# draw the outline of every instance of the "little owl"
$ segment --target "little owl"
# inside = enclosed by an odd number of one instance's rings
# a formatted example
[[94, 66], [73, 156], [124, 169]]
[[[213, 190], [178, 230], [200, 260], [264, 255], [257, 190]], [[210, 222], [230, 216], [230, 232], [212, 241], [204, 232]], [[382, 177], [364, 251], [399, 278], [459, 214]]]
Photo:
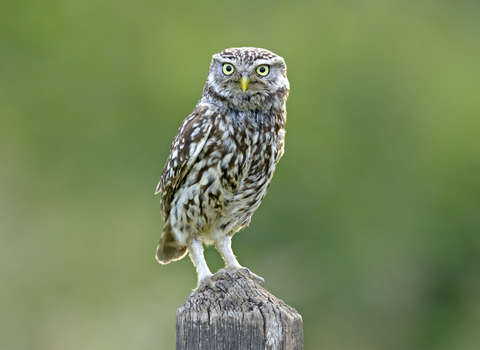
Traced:
[[[265, 49], [244, 47], [227, 49], [213, 56], [202, 97], [191, 114], [182, 123], [176, 135], [155, 193], [161, 192], [161, 213], [165, 223], [156, 254], [156, 259], [162, 264], [181, 259], [188, 253], [198, 273], [198, 284], [194, 294], [211, 287], [215, 290], [223, 289], [216, 281], [233, 272], [238, 272], [259, 282], [264, 282], [261, 278], [240, 265], [232, 251], [231, 240], [234, 234], [249, 224], [252, 216], [266, 194], [277, 164], [284, 152], [286, 113], [286, 102], [289, 91], [289, 83], [286, 74], [286, 65], [283, 58]], [[207, 266], [203, 253], [203, 244], [214, 244], [227, 265], [220, 273], [213, 275]]]

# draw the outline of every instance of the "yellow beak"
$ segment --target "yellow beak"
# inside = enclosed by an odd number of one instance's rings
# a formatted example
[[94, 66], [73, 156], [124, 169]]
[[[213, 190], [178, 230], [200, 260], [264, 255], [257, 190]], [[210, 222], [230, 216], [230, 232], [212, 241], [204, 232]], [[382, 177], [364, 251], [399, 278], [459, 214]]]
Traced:
[[251, 83], [250, 79], [248, 78], [246, 74], [244, 74], [241, 79], [240, 79], [238, 83], [241, 88], [244, 92], [250, 87]]

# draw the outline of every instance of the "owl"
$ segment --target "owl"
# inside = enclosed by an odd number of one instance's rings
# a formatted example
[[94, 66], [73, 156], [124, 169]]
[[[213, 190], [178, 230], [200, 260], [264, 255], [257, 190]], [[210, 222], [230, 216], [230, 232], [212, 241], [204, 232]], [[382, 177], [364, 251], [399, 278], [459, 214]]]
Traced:
[[[265, 49], [245, 47], [227, 49], [213, 56], [203, 94], [193, 111], [182, 123], [176, 135], [155, 193], [161, 193], [161, 213], [165, 223], [156, 254], [159, 263], [164, 264], [181, 259], [188, 253], [197, 270], [198, 284], [192, 295], [208, 289], [224, 289], [217, 282], [235, 272], [263, 284], [263, 279], [239, 264], [232, 250], [231, 241], [234, 234], [249, 224], [252, 216], [265, 196], [277, 164], [284, 152], [286, 113], [286, 102], [289, 91], [289, 82], [286, 75], [286, 65], [283, 58]], [[214, 275], [210, 272], [203, 254], [204, 245], [214, 245], [225, 261], [226, 267]]]

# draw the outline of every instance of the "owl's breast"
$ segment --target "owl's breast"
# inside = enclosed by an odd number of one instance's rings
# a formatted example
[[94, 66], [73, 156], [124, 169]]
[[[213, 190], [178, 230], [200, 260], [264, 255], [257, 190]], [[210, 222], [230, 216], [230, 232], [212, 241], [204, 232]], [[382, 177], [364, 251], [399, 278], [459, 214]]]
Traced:
[[216, 125], [212, 127], [210, 135], [198, 157], [179, 187], [173, 201], [172, 220], [187, 224], [184, 229], [191, 229], [195, 227], [203, 235], [209, 232], [219, 230], [233, 234], [249, 223], [251, 217], [260, 204], [266, 193], [274, 172], [279, 156], [283, 150], [283, 131], [264, 127], [245, 127], [223, 120], [217, 120]]
[[[230, 191], [231, 197], [225, 208], [225, 212], [230, 219], [229, 223], [226, 226], [227, 231], [234, 233], [249, 223], [252, 215], [261, 203], [266, 194], [278, 161], [283, 153], [284, 135], [284, 130], [263, 125], [259, 128], [251, 128], [236, 132], [226, 144], [234, 151], [228, 156], [229, 162], [222, 163], [221, 167], [226, 173], [225, 180], [233, 177], [235, 186], [231, 187], [224, 186]], [[224, 184], [229, 184], [228, 180]]]

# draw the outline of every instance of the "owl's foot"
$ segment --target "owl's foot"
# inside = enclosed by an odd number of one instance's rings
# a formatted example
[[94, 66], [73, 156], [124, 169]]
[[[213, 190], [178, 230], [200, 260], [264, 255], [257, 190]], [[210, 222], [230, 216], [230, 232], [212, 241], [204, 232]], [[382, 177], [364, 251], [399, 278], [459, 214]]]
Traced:
[[214, 275], [214, 278], [218, 275], [224, 278], [227, 276], [233, 279], [232, 274], [236, 274], [237, 273], [246, 278], [250, 278], [251, 279], [256, 283], [260, 285], [264, 286], [265, 282], [263, 278], [251, 272], [248, 268], [244, 267], [234, 268], [230, 267], [224, 268], [226, 269], [221, 270]]
[[226, 279], [234, 280], [232, 274], [225, 269], [222, 269], [217, 272], [212, 276], [212, 280], [216, 281]]
[[253, 273], [246, 267], [235, 268], [231, 268], [231, 267], [220, 270], [216, 273], [200, 281], [196, 289], [190, 294], [189, 299], [193, 296], [198, 294], [208, 289], [211, 289], [215, 291], [221, 291], [227, 293], [225, 287], [221, 284], [219, 282], [226, 279], [235, 280], [233, 275], [237, 274], [243, 276], [243, 277], [252, 279], [256, 283], [260, 285], [264, 286], [265, 282], [263, 278]]
[[211, 289], [215, 291], [220, 291], [220, 290], [226, 293], [226, 289], [219, 283], [217, 282], [218, 278], [215, 278], [215, 274], [211, 276], [207, 277], [200, 281], [196, 289], [189, 295], [189, 299], [193, 296], [198, 294], [206, 290], [207, 289]]

